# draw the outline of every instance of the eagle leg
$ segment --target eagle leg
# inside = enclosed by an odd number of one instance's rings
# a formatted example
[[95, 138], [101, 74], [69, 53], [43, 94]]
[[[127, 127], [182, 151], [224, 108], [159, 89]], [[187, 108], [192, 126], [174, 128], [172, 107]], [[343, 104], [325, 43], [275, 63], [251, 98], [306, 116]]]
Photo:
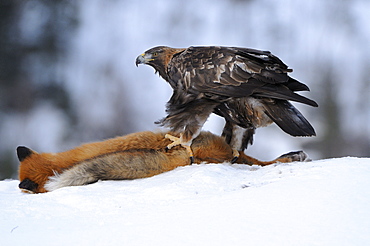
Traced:
[[233, 151], [233, 157], [231, 161], [231, 163], [235, 163], [238, 159], [240, 155], [239, 151], [236, 149], [231, 150]]
[[168, 150], [175, 146], [180, 145], [185, 148], [186, 151], [190, 157], [190, 163], [192, 164], [194, 161], [194, 156], [192, 151], [190, 145], [182, 143], [181, 138], [176, 137], [166, 133], [165, 138], [171, 139], [169, 140], [174, 141], [171, 144], [167, 145], [166, 149]]

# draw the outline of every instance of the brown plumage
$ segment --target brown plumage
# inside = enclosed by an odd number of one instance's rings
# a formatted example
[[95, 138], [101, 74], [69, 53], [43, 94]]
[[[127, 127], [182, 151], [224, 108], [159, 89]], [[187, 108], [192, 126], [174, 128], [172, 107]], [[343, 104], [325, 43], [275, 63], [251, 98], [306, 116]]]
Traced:
[[136, 64], [146, 64], [152, 66], [160, 76], [170, 84], [174, 92], [167, 105], [168, 116], [158, 122], [162, 125], [170, 127], [172, 131], [182, 133], [178, 143], [186, 147], [190, 146], [192, 141], [199, 133], [208, 116], [213, 112], [225, 118], [226, 122], [223, 135], [232, 148], [243, 151], [253, 140], [253, 135], [256, 128], [266, 126], [274, 122], [284, 131], [293, 136], [315, 136], [315, 130], [303, 116], [288, 100], [294, 101], [317, 107], [314, 101], [295, 93], [297, 91], [309, 91], [308, 87], [302, 83], [288, 76], [288, 72], [293, 72], [280, 59], [269, 52], [245, 48], [212, 46], [208, 47], [193, 47], [177, 49], [163, 46], [159, 46], [148, 50], [136, 58]]

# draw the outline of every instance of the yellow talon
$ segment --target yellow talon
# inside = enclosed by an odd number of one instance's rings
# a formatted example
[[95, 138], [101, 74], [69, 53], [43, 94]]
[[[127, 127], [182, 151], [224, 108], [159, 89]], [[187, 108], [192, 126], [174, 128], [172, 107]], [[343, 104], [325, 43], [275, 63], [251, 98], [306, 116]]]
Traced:
[[181, 142], [180, 138], [173, 136], [169, 134], [167, 134], [166, 133], [165, 138], [171, 139], [169, 140], [174, 141], [171, 144], [167, 145], [167, 149], [170, 149], [175, 146], [180, 145], [181, 145]]
[[231, 163], [235, 163], [239, 157], [240, 155], [239, 151], [237, 149], [233, 149], [233, 160], [232, 158]]
[[191, 165], [194, 161], [194, 156], [190, 146], [186, 144], [182, 144], [181, 141], [181, 136], [180, 138], [173, 136], [169, 134], [167, 134], [166, 133], [165, 138], [171, 139], [169, 140], [174, 141], [171, 144], [167, 145], [166, 149], [168, 149], [168, 150], [175, 146], [180, 145], [185, 148], [186, 151], [190, 157]]

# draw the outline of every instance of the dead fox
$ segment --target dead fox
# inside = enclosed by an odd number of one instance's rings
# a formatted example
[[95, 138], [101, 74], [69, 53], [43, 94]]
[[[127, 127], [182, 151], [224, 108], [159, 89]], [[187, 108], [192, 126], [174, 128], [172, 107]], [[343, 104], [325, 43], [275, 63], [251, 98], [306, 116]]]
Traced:
[[[19, 173], [19, 188], [29, 193], [41, 193], [55, 190], [61, 187], [83, 185], [93, 183], [99, 180], [116, 180], [135, 179], [149, 177], [177, 168], [175, 167], [190, 165], [189, 156], [185, 149], [179, 146], [166, 151], [166, 146], [171, 143], [164, 133], [157, 133], [146, 131], [109, 139], [104, 141], [85, 144], [65, 152], [55, 153], [38, 153], [21, 145], [17, 149], [17, 155], [20, 162]], [[223, 138], [208, 132], [203, 132], [193, 141], [192, 148], [194, 155], [194, 163], [221, 163], [229, 161], [233, 158], [233, 151]], [[302, 151], [297, 151], [283, 155], [272, 161], [263, 162], [248, 156], [241, 151], [237, 163], [251, 165], [267, 165], [278, 162], [306, 161], [308, 156]]]

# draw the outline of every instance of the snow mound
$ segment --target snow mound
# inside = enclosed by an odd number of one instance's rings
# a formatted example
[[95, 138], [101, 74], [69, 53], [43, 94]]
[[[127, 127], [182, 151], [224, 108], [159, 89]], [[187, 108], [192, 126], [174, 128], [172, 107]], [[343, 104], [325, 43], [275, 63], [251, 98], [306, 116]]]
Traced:
[[0, 245], [337, 245], [370, 245], [370, 158], [346, 158], [272, 165], [265, 167], [223, 164], [204, 164], [181, 167], [169, 172], [149, 178], [127, 181], [104, 181], [85, 186], [67, 187], [48, 193], [40, 194], [27, 194], [19, 192], [17, 179], [0, 181]]

